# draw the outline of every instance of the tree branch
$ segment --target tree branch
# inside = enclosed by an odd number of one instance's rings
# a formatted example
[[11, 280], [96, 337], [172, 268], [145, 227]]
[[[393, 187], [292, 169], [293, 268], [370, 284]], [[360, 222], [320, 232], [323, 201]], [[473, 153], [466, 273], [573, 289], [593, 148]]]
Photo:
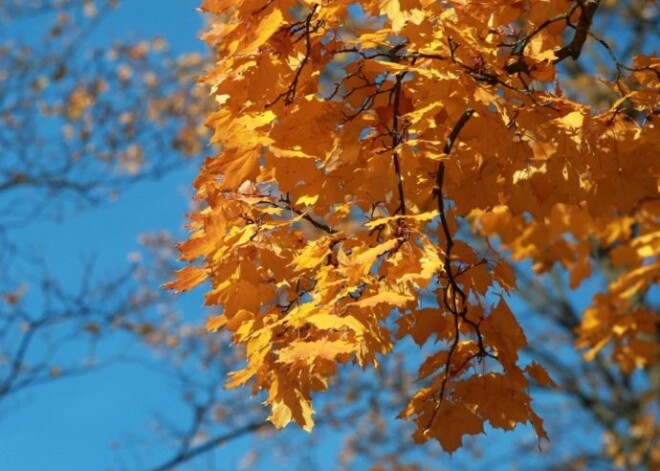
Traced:
[[574, 36], [572, 40], [569, 44], [555, 52], [556, 59], [554, 61], [555, 64], [565, 59], [570, 56], [573, 60], [577, 60], [581, 53], [584, 44], [588, 36], [593, 19], [595, 13], [600, 4], [600, 0], [586, 0], [586, 2], [579, 1], [581, 14], [576, 27]]
[[402, 82], [405, 72], [396, 76], [396, 83], [394, 87], [393, 121], [392, 130], [392, 158], [396, 176], [400, 205], [396, 212], [400, 210], [402, 215], [406, 216], [406, 209], [403, 185], [403, 176], [401, 175], [401, 171], [399, 157], [397, 149], [402, 140], [401, 133], [399, 129], [399, 123], [400, 103], [402, 87]]
[[224, 434], [219, 435], [197, 446], [183, 450], [169, 460], [162, 464], [150, 469], [150, 471], [169, 471], [181, 464], [190, 461], [198, 456], [208, 452], [214, 448], [230, 441], [259, 430], [272, 427], [271, 423], [261, 420], [253, 422]]

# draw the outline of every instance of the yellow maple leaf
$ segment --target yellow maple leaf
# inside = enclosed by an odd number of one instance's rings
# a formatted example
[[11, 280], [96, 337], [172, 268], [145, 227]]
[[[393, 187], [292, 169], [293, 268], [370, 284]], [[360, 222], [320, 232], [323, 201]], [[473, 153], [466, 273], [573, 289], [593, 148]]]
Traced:
[[354, 342], [350, 342], [342, 340], [334, 340], [322, 339], [314, 341], [295, 341], [291, 343], [285, 348], [278, 350], [278, 361], [282, 363], [292, 363], [300, 361], [312, 365], [317, 359], [330, 360], [334, 361], [339, 355], [344, 359], [346, 354], [351, 354], [355, 353], [356, 346]]

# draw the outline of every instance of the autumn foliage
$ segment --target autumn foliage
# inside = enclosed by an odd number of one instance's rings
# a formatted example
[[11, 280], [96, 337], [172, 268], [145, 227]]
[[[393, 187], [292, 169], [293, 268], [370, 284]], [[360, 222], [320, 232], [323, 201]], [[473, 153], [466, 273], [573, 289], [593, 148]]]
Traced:
[[[574, 288], [592, 275], [592, 252], [609, 252], [615, 274], [585, 310], [577, 339], [588, 361], [605, 348], [623, 372], [646, 367], [658, 360], [657, 317], [638, 301], [660, 277], [660, 127], [660, 60], [654, 56], [638, 56], [630, 66], [620, 63], [606, 41], [589, 31], [598, 14], [599, 0], [450, 1], [416, 0], [309, 1], [305, 0], [205, 0], [202, 7], [212, 21], [203, 39], [217, 51], [217, 64], [203, 77], [217, 105], [207, 122], [221, 151], [205, 160], [194, 185], [205, 207], [190, 216], [191, 238], [179, 247], [187, 264], [170, 286], [183, 292], [209, 280], [206, 304], [222, 311], [207, 322], [209, 331], [230, 330], [235, 344], [245, 349], [246, 367], [229, 375], [228, 388], [250, 384], [253, 392], [266, 391], [271, 421], [280, 428], [293, 420], [308, 431], [314, 426], [312, 394], [329, 389], [339, 364], [378, 367], [378, 359], [409, 339], [434, 351], [418, 367], [419, 385], [400, 416], [416, 423], [416, 441], [437, 440], [448, 453], [460, 448], [464, 436], [484, 433], [484, 424], [507, 430], [528, 422], [540, 438], [548, 438], [529, 394], [530, 383], [553, 384], [540, 363], [523, 364], [519, 355], [528, 342], [506, 300], [517, 284], [510, 262], [528, 260], [537, 274], [562, 265]], [[579, 90], [563, 91], [559, 64], [578, 59], [584, 47], [604, 48], [618, 73], [600, 80], [611, 88], [609, 108], [596, 109], [580, 101]]]

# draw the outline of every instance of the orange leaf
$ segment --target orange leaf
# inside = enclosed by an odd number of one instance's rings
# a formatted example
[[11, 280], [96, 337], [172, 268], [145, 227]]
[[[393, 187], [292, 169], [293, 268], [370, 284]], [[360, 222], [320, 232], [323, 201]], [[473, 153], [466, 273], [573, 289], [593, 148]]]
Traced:
[[188, 265], [175, 273], [176, 279], [173, 281], [164, 285], [165, 288], [174, 290], [181, 292], [189, 290], [193, 288], [204, 281], [208, 278], [208, 272], [206, 269]]

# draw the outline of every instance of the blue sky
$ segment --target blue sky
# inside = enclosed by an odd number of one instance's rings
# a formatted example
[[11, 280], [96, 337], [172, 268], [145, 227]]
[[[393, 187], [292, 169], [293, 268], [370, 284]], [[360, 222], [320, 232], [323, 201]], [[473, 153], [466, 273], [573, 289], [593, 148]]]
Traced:
[[[10, 471], [57, 470], [81, 471], [109, 469], [118, 459], [118, 454], [111, 445], [145, 428], [156, 410], [171, 410], [178, 404], [175, 390], [163, 376], [140, 367], [123, 364], [85, 376], [30, 389], [0, 406], [0, 469]], [[95, 257], [100, 273], [112, 274], [126, 268], [128, 253], [139, 249], [138, 235], [165, 229], [179, 238], [183, 237], [184, 216], [189, 206], [190, 186], [198, 160], [158, 181], [142, 183], [120, 194], [119, 199], [86, 211], [74, 212], [60, 222], [49, 220], [37, 221], [14, 233], [33, 254], [43, 257], [52, 275], [73, 289], [80, 279], [85, 258]], [[203, 46], [197, 38], [202, 22], [194, 0], [127, 0], [101, 24], [85, 45], [103, 45], [118, 37], [126, 40], [160, 36], [168, 40], [174, 52], [203, 51]], [[44, 19], [39, 18], [9, 26], [18, 37], [29, 38]], [[188, 308], [194, 308], [202, 318], [200, 296], [191, 299]], [[125, 348], [122, 340], [107, 348]]]

